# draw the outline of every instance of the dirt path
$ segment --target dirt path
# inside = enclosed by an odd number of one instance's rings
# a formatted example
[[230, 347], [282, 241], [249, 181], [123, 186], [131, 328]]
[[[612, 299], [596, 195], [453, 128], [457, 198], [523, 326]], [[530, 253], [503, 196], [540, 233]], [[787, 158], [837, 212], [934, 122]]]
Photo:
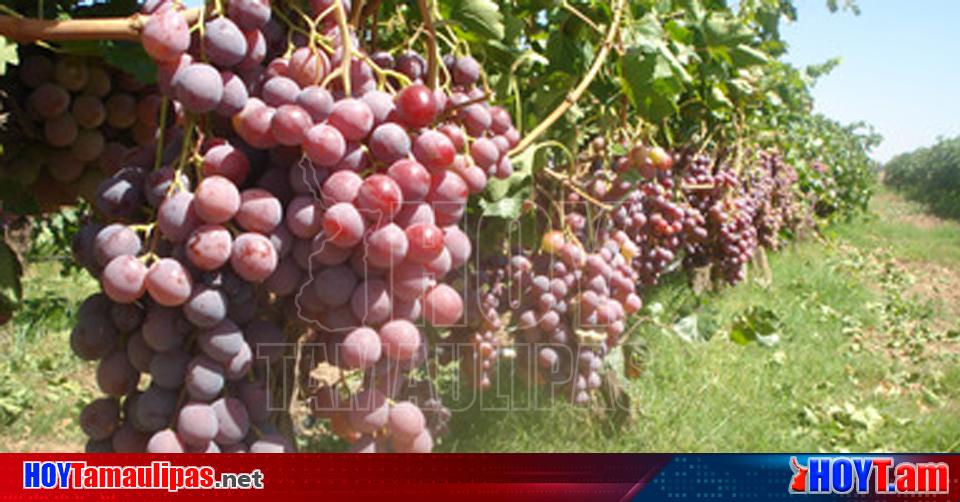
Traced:
[[960, 223], [943, 219], [925, 212], [922, 207], [905, 200], [892, 192], [882, 192], [873, 199], [872, 207], [883, 225], [878, 227], [878, 232], [885, 228], [907, 227], [913, 229], [912, 235], [914, 242], [909, 246], [900, 241], [910, 237], [903, 235], [877, 235], [891, 240], [887, 243], [897, 265], [904, 268], [913, 281], [904, 292], [906, 297], [929, 306], [938, 312], [931, 319], [934, 329], [957, 329], [957, 321], [960, 317], [960, 262], [951, 260], [951, 255], [960, 244]]

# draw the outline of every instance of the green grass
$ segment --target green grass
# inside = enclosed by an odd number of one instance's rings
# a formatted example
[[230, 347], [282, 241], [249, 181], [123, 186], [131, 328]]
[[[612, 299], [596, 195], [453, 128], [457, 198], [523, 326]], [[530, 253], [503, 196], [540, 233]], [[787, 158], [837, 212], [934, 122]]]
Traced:
[[[643, 333], [649, 349], [649, 362], [640, 379], [626, 383], [635, 417], [622, 428], [611, 423], [610, 415], [562, 405], [546, 410], [503, 412], [481, 411], [479, 405], [453, 417], [453, 435], [441, 446], [444, 451], [834, 451], [954, 451], [960, 448], [960, 388], [956, 338], [926, 327], [932, 319], [957, 327], [957, 321], [900, 294], [906, 274], [891, 264], [898, 260], [931, 260], [960, 270], [960, 227], [944, 223], [922, 230], [903, 218], [901, 203], [885, 193], [873, 208], [877, 217], [832, 228], [829, 243], [806, 242], [770, 257], [773, 281], [769, 288], [753, 281], [696, 299], [683, 284], [663, 287], [648, 302], [662, 302], [674, 320], [693, 312], [700, 319], [711, 319], [718, 328], [710, 340], [690, 343], [679, 338], [668, 329], [652, 326]], [[727, 333], [734, 318], [752, 305], [771, 310], [781, 319], [780, 343], [772, 347], [733, 344]]]
[[85, 440], [77, 425], [76, 418], [85, 403], [97, 394], [93, 363], [86, 363], [76, 358], [68, 346], [73, 317], [80, 302], [97, 289], [96, 283], [84, 274], [60, 275], [60, 264], [52, 260], [30, 264], [24, 282], [24, 305], [9, 324], [0, 328], [0, 337], [6, 349], [0, 354], [0, 451], [81, 451]]

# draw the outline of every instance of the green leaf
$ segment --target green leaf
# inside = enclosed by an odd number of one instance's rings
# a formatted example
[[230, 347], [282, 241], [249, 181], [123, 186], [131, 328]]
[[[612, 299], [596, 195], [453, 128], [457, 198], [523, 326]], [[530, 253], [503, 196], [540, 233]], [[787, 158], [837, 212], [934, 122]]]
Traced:
[[144, 50], [141, 44], [129, 42], [99, 41], [99, 51], [104, 60], [116, 67], [128, 73], [142, 83], [150, 85], [156, 82], [157, 71], [156, 66]]
[[781, 319], [771, 310], [755, 306], [740, 314], [731, 328], [730, 333], [730, 340], [740, 345], [746, 345], [753, 342], [769, 347], [776, 345], [780, 342]]
[[17, 65], [19, 61], [17, 50], [17, 44], [4, 37], [0, 37], [0, 75], [6, 74], [7, 65], [12, 64]]
[[22, 274], [22, 268], [18, 257], [5, 241], [0, 240], [0, 318], [7, 317], [19, 304], [22, 299], [22, 288], [20, 279]]
[[740, 44], [730, 51], [730, 56], [734, 64], [739, 67], [747, 67], [767, 64], [769, 61], [767, 54], [746, 44]]
[[636, 49], [630, 49], [620, 61], [620, 75], [623, 91], [634, 105], [641, 116], [652, 122], [657, 122], [677, 112], [676, 101], [682, 89], [682, 85], [675, 76], [670, 64], [660, 53], [652, 54], [646, 54]]
[[493, 202], [483, 199], [478, 203], [483, 211], [483, 216], [501, 218], [510, 220], [518, 218], [521, 213], [523, 205], [523, 199], [516, 197], [502, 198]]
[[683, 340], [691, 343], [704, 340], [700, 332], [698, 325], [698, 318], [696, 314], [692, 314], [678, 320], [672, 327], [673, 333]]
[[485, 38], [500, 40], [505, 36], [505, 29], [502, 16], [496, 3], [491, 0], [456, 0], [451, 2], [446, 10], [448, 19], [462, 25], [464, 29], [471, 31]]

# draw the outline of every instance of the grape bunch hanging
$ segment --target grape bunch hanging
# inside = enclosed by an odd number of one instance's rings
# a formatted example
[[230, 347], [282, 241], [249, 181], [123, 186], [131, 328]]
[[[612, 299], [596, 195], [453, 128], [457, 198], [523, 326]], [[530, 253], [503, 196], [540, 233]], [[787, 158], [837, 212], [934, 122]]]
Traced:
[[[86, 225], [75, 238], [75, 258], [100, 280], [103, 291], [85, 301], [70, 341], [83, 359], [98, 360], [98, 383], [105, 396], [90, 403], [80, 415], [92, 451], [205, 452], [280, 452], [294, 448], [284, 430], [288, 406], [265, 371], [304, 339], [318, 341], [323, 354], [310, 360], [337, 369], [345, 378], [304, 392], [316, 416], [358, 451], [429, 452], [450, 417], [430, 383], [411, 374], [425, 363], [432, 329], [454, 326], [464, 317], [462, 293], [451, 286], [451, 273], [467, 264], [474, 246], [460, 226], [470, 195], [483, 191], [489, 177], [508, 177], [513, 171], [507, 152], [521, 140], [508, 112], [489, 103], [478, 62], [467, 55], [444, 57], [439, 88], [428, 87], [428, 59], [414, 53], [367, 52], [346, 22], [350, 3], [316, 0], [310, 13], [282, 12], [265, 0], [232, 0], [222, 12], [210, 8], [198, 24], [189, 27], [178, 4], [154, 1], [144, 7], [143, 47], [157, 65], [157, 136], [124, 157], [123, 165], [98, 186], [95, 204], [99, 219]], [[347, 385], [351, 375], [359, 377], [359, 385]], [[309, 21], [294, 25], [297, 13]]]
[[37, 48], [23, 50], [21, 63], [4, 76], [3, 87], [7, 92], [4, 108], [10, 112], [8, 126], [4, 128], [4, 151], [0, 163], [0, 177], [13, 180], [32, 191], [42, 210], [51, 211], [62, 205], [74, 202], [78, 195], [90, 197], [101, 179], [116, 172], [133, 152], [135, 146], [155, 143], [161, 100], [158, 94], [129, 75], [90, 57], [58, 54]]

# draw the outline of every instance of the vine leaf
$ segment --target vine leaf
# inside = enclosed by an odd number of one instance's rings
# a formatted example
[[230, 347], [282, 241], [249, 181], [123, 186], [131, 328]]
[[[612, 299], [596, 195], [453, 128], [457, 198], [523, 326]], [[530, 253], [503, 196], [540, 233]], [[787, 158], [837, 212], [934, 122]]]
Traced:
[[445, 15], [448, 20], [458, 23], [467, 31], [488, 39], [501, 40], [505, 34], [505, 29], [502, 16], [496, 3], [491, 0], [455, 0], [448, 4]]
[[99, 51], [104, 60], [116, 67], [125, 71], [144, 84], [152, 84], [156, 82], [156, 67], [140, 44], [129, 42], [99, 41]]
[[768, 347], [778, 344], [781, 338], [782, 322], [776, 313], [768, 309], [754, 306], [739, 315], [730, 330], [730, 340], [740, 345], [746, 345], [752, 342]]
[[6, 68], [10, 63], [15, 65], [19, 63], [19, 60], [17, 52], [17, 44], [13, 42], [5, 37], [0, 37], [0, 74], [6, 74]]

